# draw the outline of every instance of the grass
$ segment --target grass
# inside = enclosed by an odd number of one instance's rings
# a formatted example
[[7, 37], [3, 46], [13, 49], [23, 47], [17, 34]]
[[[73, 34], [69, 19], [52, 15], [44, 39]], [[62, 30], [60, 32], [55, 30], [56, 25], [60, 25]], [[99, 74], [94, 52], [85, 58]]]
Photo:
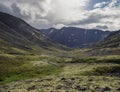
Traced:
[[89, 71], [89, 70], [86, 71], [80, 74], [87, 76], [91, 76], [95, 75], [100, 76], [119, 76], [120, 74], [120, 66], [116, 65], [112, 65], [114, 66], [100, 66], [96, 67]]
[[5, 77], [4, 81], [1, 82], [2, 84], [14, 81], [18, 80], [22, 80], [34, 78], [43, 77], [52, 75], [56, 75], [61, 72], [61, 66], [55, 66], [49, 65], [49, 66], [35, 67], [21, 67], [16, 69], [16, 71], [13, 71], [15, 72], [9, 74]]
[[120, 59], [119, 55], [117, 56], [118, 55], [114, 55], [112, 56], [98, 56], [94, 57], [96, 56], [83, 58], [78, 59], [80, 58], [74, 59], [68, 62], [69, 63], [113, 63], [120, 64]]
[[[54, 57], [47, 56], [33, 55], [18, 55], [4, 54], [0, 54], [0, 79], [1, 83], [5, 83], [16, 80], [25, 79], [35, 77], [42, 76], [46, 76], [50, 74], [51, 75], [57, 73], [59, 73], [61, 69], [62, 71], [61, 63], [63, 67], [63, 65], [69, 63], [67, 64], [71, 63], [73, 67], [68, 67], [67, 71], [68, 73], [72, 73], [74, 74], [76, 72], [72, 72], [71, 68], [72, 69], [76, 70], [85, 71], [84, 74], [91, 74], [96, 75], [97, 73], [99, 74], [104, 73], [102, 74], [107, 73], [108, 69], [114, 68], [111, 65], [114, 64], [114, 65], [119, 64], [120, 64], [120, 60], [119, 56], [113, 56], [97, 57], [93, 57], [85, 58], [75, 59], [71, 60], [70, 58], [59, 58], [54, 56]], [[76, 69], [76, 67], [78, 67], [76, 64], [80, 65], [80, 66], [83, 65], [83, 67], [79, 67], [80, 68]], [[110, 63], [110, 67], [110, 68], [103, 65], [109, 65]], [[55, 62], [55, 64], [57, 63], [59, 65], [53, 65]], [[35, 66], [35, 64], [38, 64], [38, 66]], [[84, 68], [88, 66], [90, 67], [86, 68]], [[89, 71], [86, 70], [91, 70], [91, 72]], [[78, 76], [80, 72], [79, 73], [77, 72]], [[48, 60], [47, 61], [47, 62], [44, 61]], [[51, 61], [52, 63], [52, 64], [50, 63]], [[94, 70], [91, 69], [95, 68], [94, 69]], [[101, 66], [102, 63], [102, 68]], [[98, 68], [95, 67], [97, 66]], [[39, 65], [40, 63], [40, 67]], [[75, 65], [75, 67], [73, 66]], [[64, 69], [63, 71], [65, 71]], [[78, 64], [79, 63], [81, 64]], [[71, 71], [68, 71], [69, 70]]]
[[[61, 71], [61, 67], [60, 65], [56, 66], [51, 64], [46, 64], [46, 63], [40, 66], [34, 66], [33, 64], [33, 60], [34, 62], [41, 61], [43, 59], [47, 58], [45, 57], [41, 57], [37, 55], [33, 56], [35, 55], [29, 56], [31, 55], [24, 56], [26, 55], [22, 56], [24, 55], [15, 55], [4, 54], [0, 55], [0, 84], [2, 84], [10, 82], [17, 80], [26, 79], [45, 76], [56, 74], [60, 72]], [[31, 62], [32, 60], [32, 64]]]
[[[90, 64], [86, 63], [79, 63], [75, 64], [71, 63], [72, 64], [65, 64], [62, 68], [61, 66], [57, 66], [41, 67], [39, 71], [39, 67], [36, 68], [34, 72], [34, 68], [31, 72], [29, 71], [25, 73], [20, 73], [20, 75], [11, 76], [10, 78], [7, 78], [5, 82], [10, 82], [10, 80], [16, 80], [14, 79], [21, 80], [23, 76], [26, 76], [25, 80], [19, 81], [15, 81], [5, 85], [9, 86], [6, 90], [10, 90], [14, 92], [19, 91], [17, 90], [21, 91], [30, 92], [30, 91], [39, 92], [39, 91], [43, 92], [58, 91], [63, 92], [67, 91], [74, 92], [80, 91], [75, 87], [79, 85], [82, 87], [87, 87], [87, 88], [85, 92], [100, 92], [106, 87], [109, 87], [111, 90], [111, 92], [120, 92], [116, 90], [119, 88], [120, 80], [119, 82], [119, 77], [114, 76], [100, 75], [92, 74], [94, 75], [82, 75], [81, 73], [85, 72], [89, 70], [92, 71], [100, 68], [100, 70], [102, 73], [108, 73], [105, 71], [108, 71], [106, 67], [108, 67], [108, 66], [112, 68], [120, 65], [116, 64], [108, 63], [99, 63], [101, 64], [93, 63], [95, 64], [91, 63]], [[62, 88], [58, 89], [61, 84], [62, 86]], [[96, 88], [100, 88], [100, 90], [98, 91], [96, 89]], [[53, 71], [54, 69], [58, 69], [58, 70]], [[60, 68], [60, 71], [59, 69], [57, 68]], [[101, 69], [102, 69], [103, 69], [102, 72]], [[14, 89], [9, 89], [12, 88]], [[51, 72], [50, 70], [51, 68]], [[72, 84], [72, 88], [71, 86]], [[52, 76], [49, 76], [50, 75]], [[28, 90], [29, 89], [31, 90]]]
[[[0, 73], [2, 75], [0, 83], [2, 85], [4, 84], [9, 85], [8, 90], [12, 90], [9, 88], [13, 88], [12, 91], [15, 92], [19, 90], [20, 91], [30, 92], [29, 91], [28, 89], [35, 92], [41, 91], [42, 92], [47, 90], [48, 91], [58, 91], [64, 92], [68, 90], [68, 91], [73, 92], [77, 92], [76, 85], [78, 85], [89, 88], [90, 89], [86, 89], [86, 92], [96, 92], [96, 87], [100, 88], [100, 91], [107, 87], [111, 88], [111, 92], [118, 92], [117, 90], [119, 87], [119, 82], [120, 84], [119, 77], [115, 75], [118, 74], [120, 69], [119, 56], [120, 55], [110, 56], [105, 56], [101, 57], [99, 56], [95, 57], [81, 58], [72, 58], [66, 57], [68, 58], [62, 58], [54, 56], [44, 55], [15, 55], [4, 54], [0, 55], [1, 70]], [[61, 85], [64, 86], [60, 89], [56, 89]], [[38, 66], [34, 66], [37, 62]], [[3, 88], [3, 92], [7, 90]], [[61, 80], [61, 79], [65, 79], [66, 80]], [[29, 82], [31, 83], [27, 83], [27, 81]], [[70, 86], [71, 84], [72, 86], [72, 87]], [[70, 79], [72, 78], [73, 80]], [[20, 86], [15, 86], [18, 85]], [[40, 66], [39, 64], [40, 62]]]

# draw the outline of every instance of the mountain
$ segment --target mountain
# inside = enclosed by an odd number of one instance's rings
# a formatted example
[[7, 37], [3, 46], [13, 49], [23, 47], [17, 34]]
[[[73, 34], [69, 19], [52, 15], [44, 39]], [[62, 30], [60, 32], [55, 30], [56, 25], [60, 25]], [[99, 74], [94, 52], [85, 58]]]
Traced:
[[13, 53], [12, 51], [14, 51], [16, 49], [20, 51], [21, 50], [27, 50], [25, 51], [31, 50], [35, 50], [39, 52], [41, 52], [38, 50], [45, 49], [50, 49], [55, 47], [56, 48], [60, 48], [63, 46], [60, 46], [56, 44], [55, 44], [41, 33], [36, 29], [31, 26], [24, 21], [14, 16], [1, 12], [0, 13], [0, 53], [6, 52]]
[[119, 31], [113, 32], [104, 39], [102, 40], [97, 44], [95, 45], [98, 47], [103, 47], [104, 48], [111, 47], [115, 48], [113, 47], [120, 47], [120, 29]]
[[112, 32], [112, 33], [102, 40], [94, 45], [92, 48], [91, 46], [92, 50], [90, 51], [91, 55], [120, 55], [120, 30], [118, 31]]
[[108, 31], [103, 31], [95, 29], [86, 29], [71, 27], [64, 27], [60, 29], [51, 28], [49, 29], [41, 29], [40, 32], [44, 34], [44, 35], [48, 37], [52, 40], [63, 45], [65, 45], [69, 47], [75, 48], [84, 47], [88, 46], [97, 42], [109, 35], [111, 33]]

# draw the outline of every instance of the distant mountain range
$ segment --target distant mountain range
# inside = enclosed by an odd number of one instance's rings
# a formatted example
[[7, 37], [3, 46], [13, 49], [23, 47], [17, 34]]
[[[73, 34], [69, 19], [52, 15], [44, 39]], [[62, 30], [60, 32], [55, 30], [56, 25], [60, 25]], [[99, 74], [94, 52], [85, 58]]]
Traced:
[[97, 42], [108, 36], [110, 33], [110, 31], [105, 31], [94, 29], [86, 29], [71, 27], [64, 27], [60, 29], [51, 28], [49, 29], [42, 29], [41, 28], [40, 33], [42, 33], [46, 36], [50, 38], [52, 40], [60, 44], [70, 47], [75, 48], [79, 48], [89, 46], [96, 43]]
[[38, 30], [32, 27], [24, 21], [18, 18], [8, 14], [0, 12], [0, 53], [4, 52], [5, 53], [6, 51], [10, 53], [13, 53], [14, 51], [15, 49], [15, 51], [26, 50], [26, 51], [31, 50], [35, 50], [40, 52], [42, 48], [43, 49], [50, 49], [56, 47], [54, 48], [59, 48], [63, 47], [59, 45], [54, 43], [42, 34], [43, 33], [38, 32]]

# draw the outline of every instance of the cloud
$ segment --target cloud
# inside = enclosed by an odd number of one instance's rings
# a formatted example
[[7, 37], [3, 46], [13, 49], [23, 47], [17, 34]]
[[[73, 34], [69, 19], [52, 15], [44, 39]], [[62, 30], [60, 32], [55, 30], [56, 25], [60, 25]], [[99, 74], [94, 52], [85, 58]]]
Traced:
[[99, 29], [107, 29], [109, 28], [105, 25], [101, 26], [102, 25], [98, 25], [94, 28]]
[[10, 8], [2, 4], [0, 4], [0, 11], [6, 11], [4, 12], [10, 13], [12, 11], [9, 9]]
[[102, 7], [98, 7], [91, 10], [89, 10], [83, 13], [81, 16], [84, 15], [84, 17], [83, 17], [79, 20], [71, 23], [68, 25], [73, 26], [87, 28], [98, 28], [104, 30], [110, 30], [114, 31], [115, 30], [119, 30], [120, 28], [120, 23], [119, 19], [120, 21], [120, 15], [119, 17], [120, 13], [120, 6], [116, 0], [113, 0], [106, 5], [107, 6]]
[[112, 7], [115, 7], [120, 6], [120, 2], [117, 0], [111, 0], [111, 2], [107, 5], [111, 8]]
[[96, 3], [94, 6], [94, 8], [100, 8], [109, 3], [107, 2], [103, 1], [105, 2]]
[[84, 14], [85, 17], [81, 18], [82, 19], [77, 21], [70, 23], [74, 25], [80, 25], [78, 24], [84, 25], [94, 23], [98, 23], [102, 20], [101, 19], [106, 17], [106, 15], [103, 15], [99, 13], [97, 13], [97, 9], [96, 11], [88, 11], [85, 13]]
[[85, 28], [97, 28], [105, 30], [116, 30], [120, 29], [120, 20], [120, 2], [117, 1], [119, 0], [109, 0], [103, 1], [105, 0], [99, 0], [102, 2], [97, 2], [93, 5], [93, 9], [88, 9], [90, 3], [93, 3], [94, 0], [0, 0], [0, 11], [6, 12], [23, 19], [33, 26], [37, 28], [44, 28], [55, 27], [72, 26], [80, 27]]
[[62, 24], [66, 23], [65, 24], [70, 22], [75, 21], [79, 19], [80, 19], [80, 13], [83, 12], [88, 4], [88, 1], [90, 0], [52, 0], [51, 5], [51, 7], [49, 11], [47, 16], [46, 17], [48, 20], [54, 24], [58, 24], [59, 22], [59, 24], [64, 23]]

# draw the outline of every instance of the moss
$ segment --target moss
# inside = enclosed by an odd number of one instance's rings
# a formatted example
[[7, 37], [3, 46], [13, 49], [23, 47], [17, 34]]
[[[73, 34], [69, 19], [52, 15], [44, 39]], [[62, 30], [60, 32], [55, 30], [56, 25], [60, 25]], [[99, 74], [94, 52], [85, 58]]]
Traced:
[[[41, 61], [41, 60], [45, 58], [43, 57], [38, 56], [40, 55], [15, 55], [4, 54], [0, 55], [0, 83], [5, 83], [17, 80], [30, 78], [34, 77], [45, 76], [59, 73], [61, 69], [61, 66], [60, 65], [56, 66], [51, 64], [44, 64], [40, 66], [35, 66], [30, 62], [33, 61]], [[47, 59], [49, 59], [48, 57]]]

